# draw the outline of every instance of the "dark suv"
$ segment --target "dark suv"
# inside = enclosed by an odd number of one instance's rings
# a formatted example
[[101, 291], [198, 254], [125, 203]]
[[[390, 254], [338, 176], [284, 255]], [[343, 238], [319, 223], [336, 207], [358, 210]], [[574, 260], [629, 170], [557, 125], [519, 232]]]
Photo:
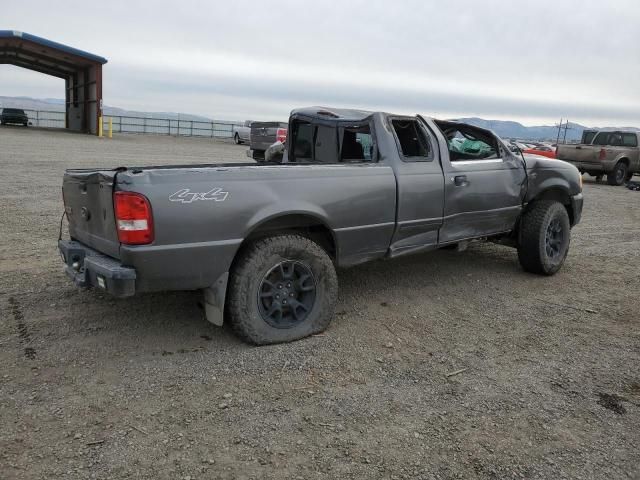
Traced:
[[7, 124], [21, 124], [27, 127], [29, 122], [27, 114], [22, 109], [10, 108], [4, 108], [0, 117], [0, 124], [4, 125]]

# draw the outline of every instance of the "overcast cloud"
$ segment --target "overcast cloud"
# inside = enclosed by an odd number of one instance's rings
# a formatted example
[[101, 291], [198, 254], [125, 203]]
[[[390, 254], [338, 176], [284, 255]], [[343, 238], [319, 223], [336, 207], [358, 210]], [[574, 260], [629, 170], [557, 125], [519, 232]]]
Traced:
[[[640, 126], [640, 3], [636, 0], [607, 2], [578, 0], [498, 1], [345, 0], [339, 1], [166, 1], [142, 2], [113, 0], [108, 2], [30, 0], [21, 2], [3, 1], [0, 28], [24, 31], [105, 56], [109, 61], [104, 70], [104, 100], [107, 105], [146, 111], [178, 111], [222, 119], [247, 119], [286, 118], [292, 108], [308, 105], [348, 106], [445, 117], [478, 116], [486, 118], [515, 120], [527, 124], [552, 124], [561, 117], [592, 126]], [[12, 66], [0, 65], [0, 94], [63, 98], [63, 82]]]

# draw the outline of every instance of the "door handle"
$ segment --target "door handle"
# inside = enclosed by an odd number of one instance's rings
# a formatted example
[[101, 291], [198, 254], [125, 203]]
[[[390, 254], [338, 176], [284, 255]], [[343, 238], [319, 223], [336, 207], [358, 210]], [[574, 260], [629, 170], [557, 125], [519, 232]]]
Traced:
[[459, 175], [454, 177], [454, 182], [455, 186], [465, 186], [469, 184], [468, 180], [466, 175]]

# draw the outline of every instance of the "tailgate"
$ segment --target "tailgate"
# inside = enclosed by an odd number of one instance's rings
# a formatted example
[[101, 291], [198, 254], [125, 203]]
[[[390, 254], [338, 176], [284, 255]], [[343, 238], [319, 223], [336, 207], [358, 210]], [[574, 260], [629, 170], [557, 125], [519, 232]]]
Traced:
[[250, 138], [250, 147], [255, 150], [265, 150], [271, 146], [272, 144], [276, 142], [278, 128], [287, 128], [287, 126], [281, 122], [254, 122], [251, 127]]
[[119, 243], [116, 227], [113, 203], [113, 188], [117, 170], [66, 170], [63, 181], [63, 198], [69, 225], [70, 237], [100, 252], [115, 258], [119, 258]]

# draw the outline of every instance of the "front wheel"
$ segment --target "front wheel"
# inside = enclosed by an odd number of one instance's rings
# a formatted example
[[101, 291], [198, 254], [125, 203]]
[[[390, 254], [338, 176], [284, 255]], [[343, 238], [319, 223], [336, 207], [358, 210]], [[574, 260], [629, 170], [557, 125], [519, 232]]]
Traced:
[[622, 162], [618, 162], [610, 173], [607, 174], [607, 183], [610, 185], [619, 186], [624, 184], [626, 177], [628, 173], [628, 168], [626, 164]]
[[248, 246], [242, 253], [231, 273], [227, 305], [228, 318], [235, 332], [244, 340], [257, 345], [278, 343], [296, 340], [325, 330], [331, 321], [337, 297], [338, 285], [336, 272], [333, 263], [325, 250], [312, 240], [298, 235], [281, 235], [258, 240]]
[[240, 138], [238, 133], [235, 133], [234, 138], [234, 142], [237, 146], [238, 145], [241, 143]]
[[518, 258], [523, 269], [528, 272], [545, 275], [553, 275], [561, 268], [569, 251], [570, 239], [570, 222], [567, 210], [560, 202], [543, 200], [534, 203], [528, 211], [524, 213], [521, 219], [518, 252]]

